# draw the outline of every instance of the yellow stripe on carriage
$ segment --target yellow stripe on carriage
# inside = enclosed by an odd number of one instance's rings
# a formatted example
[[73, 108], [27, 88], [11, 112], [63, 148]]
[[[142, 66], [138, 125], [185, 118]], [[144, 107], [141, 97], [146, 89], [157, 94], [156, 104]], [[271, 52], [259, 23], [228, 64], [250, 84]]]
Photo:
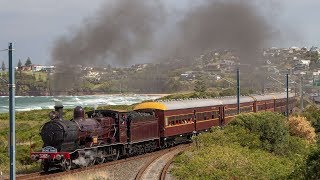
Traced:
[[159, 102], [143, 102], [145, 103], [141, 103], [135, 106], [133, 110], [151, 109], [166, 110], [167, 110], [167, 107], [163, 104]]

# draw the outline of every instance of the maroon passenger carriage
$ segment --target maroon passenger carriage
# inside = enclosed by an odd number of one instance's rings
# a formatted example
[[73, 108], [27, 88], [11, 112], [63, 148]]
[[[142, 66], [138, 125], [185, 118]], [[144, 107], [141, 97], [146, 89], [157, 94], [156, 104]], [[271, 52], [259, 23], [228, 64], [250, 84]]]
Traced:
[[[134, 108], [135, 111], [154, 111], [159, 120], [159, 129], [161, 146], [167, 147], [179, 143], [188, 141], [191, 139], [192, 135], [200, 132], [207, 131], [214, 126], [222, 126], [228, 124], [237, 114], [237, 97], [218, 97], [220, 98], [206, 99], [169, 100], [165, 101], [149, 102], [141, 103]], [[279, 94], [243, 96], [240, 97], [240, 113], [250, 113], [264, 111], [278, 112], [284, 114], [286, 113], [286, 94]], [[290, 93], [289, 96], [289, 113], [292, 112], [294, 101], [294, 94]]]

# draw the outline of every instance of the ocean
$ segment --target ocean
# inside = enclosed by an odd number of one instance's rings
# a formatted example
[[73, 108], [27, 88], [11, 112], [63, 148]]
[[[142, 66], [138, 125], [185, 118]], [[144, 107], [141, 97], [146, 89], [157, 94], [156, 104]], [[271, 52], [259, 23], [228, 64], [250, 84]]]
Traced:
[[[146, 100], [153, 100], [162, 97], [162, 95], [145, 95], [133, 94], [131, 95], [98, 95], [76, 96], [16, 96], [15, 100], [16, 104], [15, 109], [17, 111], [25, 111], [45, 109], [53, 109], [56, 102], [61, 102], [64, 106], [64, 108], [73, 108], [79, 105], [83, 107], [92, 107], [108, 105], [129, 105], [140, 102]], [[8, 96], [0, 96], [0, 113], [7, 112], [9, 111], [9, 100]]]

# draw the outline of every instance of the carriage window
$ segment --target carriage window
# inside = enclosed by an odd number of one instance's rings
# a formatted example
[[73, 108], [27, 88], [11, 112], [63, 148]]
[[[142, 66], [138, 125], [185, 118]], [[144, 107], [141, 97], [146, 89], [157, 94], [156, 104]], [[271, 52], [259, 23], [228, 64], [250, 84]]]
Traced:
[[168, 126], [168, 119], [170, 118], [166, 117], [165, 118], [165, 126]]
[[211, 119], [211, 112], [206, 112], [204, 113], [205, 119], [206, 120]]
[[[224, 112], [226, 112], [226, 116], [232, 116], [237, 115], [237, 109], [229, 109]], [[240, 110], [241, 110], [241, 109], [240, 108]]]
[[244, 113], [248, 112], [251, 112], [252, 111], [252, 107], [250, 106], [248, 107], [243, 107], [241, 108], [241, 112], [246, 112]]
[[226, 116], [232, 116], [232, 109], [227, 109], [229, 110], [225, 110]]
[[215, 118], [219, 118], [220, 116], [219, 111], [215, 111], [214, 113], [215, 113], [214, 117], [215, 115]]
[[179, 121], [180, 117], [178, 116], [174, 116], [175, 120], [175, 124], [179, 124]]
[[264, 105], [258, 105], [257, 108], [258, 111], [264, 110]]
[[174, 116], [170, 116], [172, 117], [169, 117], [169, 125], [172, 125], [170, 126], [175, 125], [175, 121]]
[[204, 114], [202, 113], [198, 113], [196, 114], [197, 120], [199, 120], [200, 121], [204, 119]]
[[213, 119], [212, 116], [213, 113], [211, 112], [206, 112], [206, 118], [209, 119]]
[[183, 123], [187, 123], [188, 121], [188, 115], [184, 115], [183, 118]]

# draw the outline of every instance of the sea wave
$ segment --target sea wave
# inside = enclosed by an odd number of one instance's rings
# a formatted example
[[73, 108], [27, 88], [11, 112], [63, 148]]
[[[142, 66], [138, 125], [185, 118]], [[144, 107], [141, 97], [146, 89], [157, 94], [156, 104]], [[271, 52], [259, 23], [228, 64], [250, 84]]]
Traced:
[[[146, 100], [153, 100], [162, 96], [152, 95], [152, 96], [132, 94], [133, 95], [101, 95], [79, 96], [23, 96], [19, 96], [19, 98], [16, 98], [16, 111], [26, 111], [44, 109], [53, 109], [55, 104], [55, 103], [59, 102], [63, 104], [65, 108], [73, 108], [77, 106], [90, 107], [109, 105], [128, 105], [140, 102]], [[8, 102], [9, 98], [6, 96], [0, 96], [0, 102], [5, 102], [4, 105], [0, 106], [0, 112], [8, 112], [8, 108], [9, 104]]]

